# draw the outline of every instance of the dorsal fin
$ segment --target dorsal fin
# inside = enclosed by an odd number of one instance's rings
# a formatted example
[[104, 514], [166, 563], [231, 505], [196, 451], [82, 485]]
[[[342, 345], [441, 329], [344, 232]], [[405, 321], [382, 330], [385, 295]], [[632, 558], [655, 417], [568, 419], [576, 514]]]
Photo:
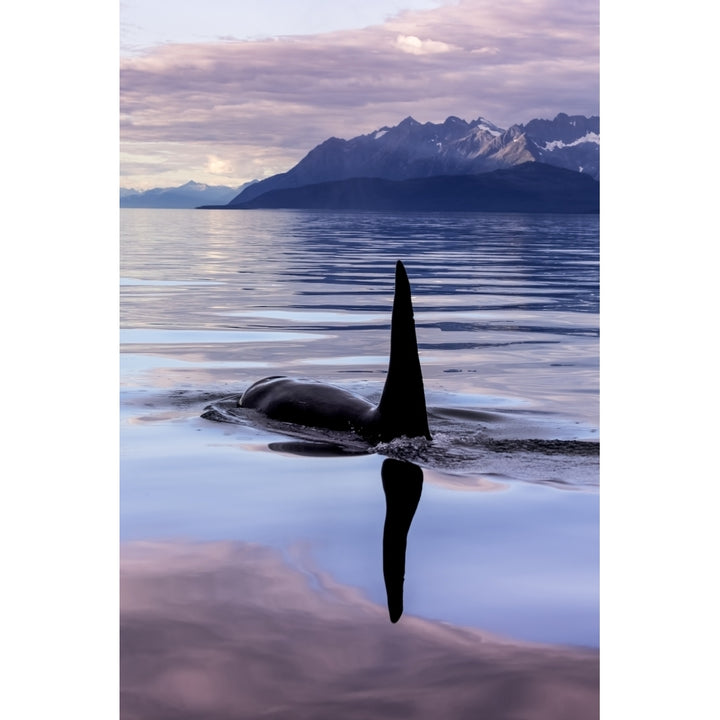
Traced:
[[395, 290], [392, 313], [390, 355], [387, 377], [380, 402], [378, 406], [381, 440], [387, 441], [399, 436], [414, 437], [424, 436], [430, 441], [431, 437], [428, 426], [423, 380], [418, 352], [410, 287], [407, 275], [402, 262], [398, 260], [396, 265], [395, 282]]

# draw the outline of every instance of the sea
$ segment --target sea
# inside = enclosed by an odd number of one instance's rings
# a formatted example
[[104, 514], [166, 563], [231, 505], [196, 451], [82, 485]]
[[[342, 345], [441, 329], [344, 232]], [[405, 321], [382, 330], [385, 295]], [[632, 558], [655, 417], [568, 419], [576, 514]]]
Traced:
[[[390, 624], [383, 564], [388, 501], [383, 476], [387, 461], [422, 470], [420, 495], [405, 540], [401, 624], [416, 622], [482, 632], [511, 641], [593, 649], [599, 645], [599, 224], [598, 215], [490, 214], [124, 209], [120, 211], [120, 553], [134, 568], [189, 563], [186, 574], [202, 573], [204, 556], [245, 563], [248, 553], [294, 575], [306, 596], [359, 606]], [[237, 411], [237, 399], [252, 382], [267, 376], [311, 377], [378, 401], [387, 371], [395, 262], [402, 259], [410, 280], [432, 441], [399, 439], [373, 448], [308, 429], [269, 422], [251, 411]], [[290, 602], [282, 584], [262, 602]], [[298, 599], [293, 622], [303, 624], [302, 600]]]

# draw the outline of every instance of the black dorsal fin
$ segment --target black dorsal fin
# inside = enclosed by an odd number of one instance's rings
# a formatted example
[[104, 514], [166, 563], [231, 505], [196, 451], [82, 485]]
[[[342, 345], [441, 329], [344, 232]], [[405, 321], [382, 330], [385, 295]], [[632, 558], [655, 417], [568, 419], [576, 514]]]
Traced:
[[407, 275], [402, 262], [398, 260], [396, 265], [394, 302], [392, 311], [390, 356], [387, 377], [378, 409], [380, 420], [380, 440], [385, 441], [402, 436], [431, 438], [428, 426], [423, 380], [418, 351], [410, 287]]

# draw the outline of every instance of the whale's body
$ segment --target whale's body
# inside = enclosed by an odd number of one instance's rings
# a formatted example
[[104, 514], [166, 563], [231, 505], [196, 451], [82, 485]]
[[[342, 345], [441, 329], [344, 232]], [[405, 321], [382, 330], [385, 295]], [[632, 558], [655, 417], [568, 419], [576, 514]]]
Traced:
[[239, 406], [256, 410], [273, 420], [329, 430], [354, 433], [371, 443], [386, 442], [398, 437], [424, 437], [430, 441], [423, 381], [418, 352], [409, 281], [403, 263], [399, 260], [396, 266], [389, 363], [387, 377], [380, 401], [376, 407], [367, 400], [338, 387], [313, 380], [276, 376], [264, 378], [250, 386], [238, 401]]

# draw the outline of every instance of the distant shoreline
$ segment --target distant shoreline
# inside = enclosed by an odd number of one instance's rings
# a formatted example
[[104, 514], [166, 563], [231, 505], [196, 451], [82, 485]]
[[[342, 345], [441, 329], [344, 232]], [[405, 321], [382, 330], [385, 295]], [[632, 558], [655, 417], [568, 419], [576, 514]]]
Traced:
[[298, 209], [405, 212], [501, 212], [599, 214], [599, 182], [586, 174], [536, 162], [529, 162], [512, 168], [471, 175], [435, 176], [396, 181], [379, 178], [355, 178], [310, 184], [296, 187], [271, 190], [245, 202], [234, 201], [225, 205], [202, 205], [196, 209]]

